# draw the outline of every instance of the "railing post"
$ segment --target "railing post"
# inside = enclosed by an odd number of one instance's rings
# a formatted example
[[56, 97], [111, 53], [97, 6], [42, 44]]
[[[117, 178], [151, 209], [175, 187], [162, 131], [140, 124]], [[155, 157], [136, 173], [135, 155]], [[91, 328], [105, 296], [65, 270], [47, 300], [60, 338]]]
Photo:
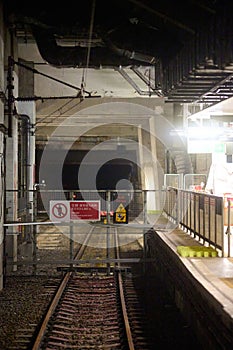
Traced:
[[[111, 193], [109, 189], [106, 194], [107, 200], [106, 207], [107, 211], [106, 216], [107, 214], [107, 235], [106, 239], [107, 251], [107, 259], [111, 258], [110, 257], [109, 251], [110, 247], [110, 226], [109, 228], [110, 220], [110, 211]], [[107, 274], [110, 275], [110, 263], [107, 263]]]
[[32, 225], [32, 249], [33, 265], [33, 275], [36, 275], [37, 269], [37, 263], [36, 265], [37, 257], [37, 227], [36, 225]]
[[[73, 221], [71, 221], [70, 224], [70, 243], [69, 247], [70, 251], [69, 254], [70, 252], [70, 260], [73, 260]], [[73, 265], [71, 262], [70, 265], [71, 269], [73, 266]]]
[[228, 257], [232, 256], [231, 255], [231, 200], [228, 200], [228, 225], [229, 229], [228, 236]]
[[180, 226], [181, 210], [181, 193], [179, 189], [177, 191], [177, 213], [176, 218], [177, 222], [176, 223], [178, 227]]
[[231, 242], [230, 237], [231, 231], [230, 233], [231, 223], [231, 200], [229, 199], [227, 199], [227, 228], [226, 232], [227, 236], [227, 257], [230, 257], [231, 253], [230, 244]]
[[146, 271], [146, 263], [147, 249], [146, 234], [147, 230], [146, 230], [145, 226], [147, 223], [147, 191], [145, 190], [144, 189], [142, 193], [143, 195], [143, 227], [144, 225], [143, 232], [143, 272], [145, 275]]

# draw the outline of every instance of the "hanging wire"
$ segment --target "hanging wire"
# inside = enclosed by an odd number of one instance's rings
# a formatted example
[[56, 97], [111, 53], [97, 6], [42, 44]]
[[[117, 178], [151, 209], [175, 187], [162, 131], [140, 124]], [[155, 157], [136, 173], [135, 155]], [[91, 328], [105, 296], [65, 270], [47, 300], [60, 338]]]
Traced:
[[[44, 122], [44, 120], [45, 120], [54, 114], [54, 113], [59, 112], [61, 116], [69, 110], [69, 109], [62, 113], [61, 112], [62, 109], [73, 101], [73, 99], [72, 99], [70, 100], [69, 100], [62, 105], [57, 108], [44, 117], [38, 120], [35, 124], [36, 125], [40, 123]], [[52, 122], [51, 120], [43, 124], [48, 124]], [[80, 103], [79, 101], [78, 104]], [[72, 108], [74, 107], [73, 105]]]
[[93, 0], [92, 5], [91, 18], [90, 22], [89, 35], [88, 42], [87, 55], [86, 66], [83, 70], [82, 80], [81, 85], [81, 98], [85, 99], [84, 98], [84, 96], [83, 91], [85, 90], [87, 78], [87, 70], [89, 66], [90, 57], [91, 47], [91, 43], [93, 32], [94, 21], [95, 11], [95, 0]]

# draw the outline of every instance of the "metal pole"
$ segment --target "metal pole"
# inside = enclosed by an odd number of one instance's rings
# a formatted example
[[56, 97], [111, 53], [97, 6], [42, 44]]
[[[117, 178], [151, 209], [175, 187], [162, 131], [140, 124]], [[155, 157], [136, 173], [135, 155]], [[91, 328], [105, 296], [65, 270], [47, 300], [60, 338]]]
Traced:
[[[143, 230], [143, 272], [145, 275], [146, 271], [146, 261], [145, 263], [147, 253], [146, 240], [146, 233], [147, 231], [144, 227]], [[145, 190], [144, 189], [142, 193], [143, 195], [143, 223], [144, 225], [147, 224], [147, 191]]]
[[[73, 260], [73, 222], [71, 222], [70, 229], [70, 260]], [[71, 262], [70, 267], [73, 267], [73, 265]]]
[[[107, 251], [107, 259], [109, 259], [110, 255], [109, 249], [110, 245], [110, 228], [108, 224], [110, 224], [110, 205], [111, 197], [111, 193], [108, 189], [107, 194], [107, 232], [106, 230], [107, 235], [106, 239]], [[110, 263], [107, 263], [107, 274], [110, 275]]]
[[232, 200], [228, 199], [228, 225], [227, 229], [228, 239], [228, 257], [230, 257], [230, 235], [231, 219], [231, 201]]
[[[32, 247], [33, 265], [33, 274], [36, 274], [37, 270], [37, 263], [36, 265], [37, 257], [37, 225], [33, 225], [31, 226], [32, 236], [32, 241], [33, 247]], [[33, 205], [32, 212], [32, 222], [35, 220], [37, 220], [37, 205], [38, 195], [38, 191], [36, 188], [33, 192], [33, 200], [32, 207]]]
[[36, 265], [37, 257], [37, 227], [35, 224], [32, 228], [32, 232], [33, 232], [32, 237], [32, 241], [33, 247], [32, 247], [33, 263], [33, 275], [36, 275], [37, 269], [37, 263]]

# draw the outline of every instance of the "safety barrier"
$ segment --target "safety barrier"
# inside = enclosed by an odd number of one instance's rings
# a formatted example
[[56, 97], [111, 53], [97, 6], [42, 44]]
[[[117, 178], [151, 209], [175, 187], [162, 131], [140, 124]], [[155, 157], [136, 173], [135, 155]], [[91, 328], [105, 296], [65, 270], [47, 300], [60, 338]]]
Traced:
[[100, 200], [101, 212], [105, 213], [109, 212], [111, 213], [115, 211], [117, 206], [121, 203], [127, 208], [130, 222], [136, 218], [140, 221], [143, 217], [146, 209], [148, 215], [160, 212], [161, 213], [164, 205], [165, 197], [165, 192], [162, 190], [71, 190], [67, 191], [55, 190], [40, 190], [37, 194], [36, 209], [37, 215], [49, 213], [49, 204], [51, 200]]
[[179, 225], [181, 229], [192, 235], [196, 239], [200, 240], [204, 244], [212, 245], [214, 248], [219, 249], [223, 257], [229, 256], [227, 257], [233, 256], [233, 246], [231, 229], [233, 224], [233, 212], [232, 199], [230, 198], [217, 196], [203, 192], [186, 190], [170, 187], [168, 187], [166, 193], [166, 200], [164, 208], [164, 212], [168, 217]]
[[[24, 191], [23, 201], [22, 199], [21, 192], [16, 190], [6, 190], [6, 195], [5, 222], [38, 222], [44, 220], [49, 220], [50, 216], [50, 207], [51, 201], [62, 203], [64, 201], [100, 201], [100, 207], [101, 217], [112, 217], [118, 206], [120, 205], [127, 209], [128, 220], [131, 221], [135, 220], [144, 222], [151, 221], [150, 218], [162, 212], [165, 200], [165, 190], [75, 190], [56, 190], [40, 189], [38, 188], [32, 191]], [[18, 232], [24, 232], [27, 237], [26, 231], [30, 229], [29, 227], [21, 227], [19, 224]], [[17, 227], [14, 227], [14, 232], [17, 231]]]
[[[4, 270], [9, 269], [9, 273], [21, 268], [27, 273], [43, 272], [43, 266], [50, 265], [53, 272], [58, 264], [69, 264], [73, 263], [73, 256], [74, 246], [82, 241], [87, 229], [92, 230], [94, 226], [98, 232], [105, 232], [103, 236], [114, 232], [111, 228], [115, 224], [112, 217], [107, 215], [116, 210], [119, 204], [128, 209], [129, 218], [126, 226], [121, 226], [125, 236], [129, 235], [127, 239], [131, 240], [132, 235], [144, 236], [144, 232], [151, 228], [156, 220], [161, 216], [165, 201], [165, 191], [161, 190], [134, 190], [130, 191], [120, 190], [97, 191], [91, 190], [82, 191], [76, 190], [69, 191], [51, 190], [35, 190], [33, 194], [33, 202], [29, 205], [25, 201], [25, 206], [15, 206], [19, 209], [15, 220], [9, 212], [4, 223], [4, 260], [6, 264]], [[53, 201], [59, 203], [73, 202], [83, 200], [89, 201], [98, 200], [102, 203], [100, 207], [105, 219], [95, 224], [85, 225], [81, 222], [73, 220], [66, 222], [52, 221], [50, 215], [50, 202]], [[49, 253], [52, 251], [56, 252], [55, 257]], [[8, 194], [11, 196], [14, 191], [12, 189]], [[108, 239], [103, 238], [107, 245]], [[31, 220], [28, 219], [31, 214]]]

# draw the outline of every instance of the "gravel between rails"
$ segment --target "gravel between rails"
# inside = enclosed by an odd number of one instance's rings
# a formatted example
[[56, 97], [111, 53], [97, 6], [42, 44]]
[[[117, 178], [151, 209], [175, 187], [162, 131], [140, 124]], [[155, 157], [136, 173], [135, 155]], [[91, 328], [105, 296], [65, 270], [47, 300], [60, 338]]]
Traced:
[[45, 311], [52, 296], [52, 290], [49, 286], [53, 284], [58, 285], [58, 279], [54, 277], [38, 276], [9, 276], [6, 280], [6, 286], [0, 293], [0, 350], [6, 350], [11, 348], [15, 342], [18, 334], [24, 330], [28, 330], [29, 335], [31, 330], [33, 330], [40, 321], [42, 316]]
[[[38, 265], [37, 274], [33, 276], [32, 273], [32, 266], [20, 266], [16, 272], [11, 272], [7, 275], [4, 289], [0, 291], [0, 350], [8, 350], [13, 349], [20, 350], [14, 344], [19, 336], [24, 336], [28, 331], [28, 342], [30, 342], [30, 337], [38, 324], [41, 320], [61, 279], [61, 274], [56, 271], [55, 265]], [[38, 259], [43, 260], [54, 260], [67, 258], [68, 254], [64, 249], [58, 250], [47, 250], [45, 249], [38, 252]], [[29, 345], [27, 349], [31, 349]]]

